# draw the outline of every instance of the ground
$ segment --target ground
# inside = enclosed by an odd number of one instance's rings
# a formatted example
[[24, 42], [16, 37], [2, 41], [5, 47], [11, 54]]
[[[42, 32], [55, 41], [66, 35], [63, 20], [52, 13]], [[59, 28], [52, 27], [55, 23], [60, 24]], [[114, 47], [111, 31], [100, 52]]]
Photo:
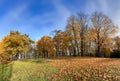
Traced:
[[120, 59], [102, 58], [98, 58], [80, 57], [60, 57], [62, 58], [57, 58], [45, 59], [41, 58], [37, 59], [30, 59], [14, 61], [11, 63], [9, 65], [8, 69], [9, 69], [6, 73], [9, 78], [5, 78], [11, 81], [107, 81], [120, 81]]

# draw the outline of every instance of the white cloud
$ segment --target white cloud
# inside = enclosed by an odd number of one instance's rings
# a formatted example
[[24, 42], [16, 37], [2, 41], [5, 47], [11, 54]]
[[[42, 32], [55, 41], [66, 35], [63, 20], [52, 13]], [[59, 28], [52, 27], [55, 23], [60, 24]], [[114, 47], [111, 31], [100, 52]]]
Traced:
[[71, 14], [70, 10], [69, 9], [68, 10], [66, 6], [62, 4], [62, 0], [52, 0], [52, 2], [55, 7], [57, 12], [58, 12], [59, 16], [63, 18], [63, 19], [70, 16]]
[[18, 20], [22, 17], [20, 17], [25, 10], [27, 9], [28, 5], [24, 5], [17, 7], [8, 11], [1, 19], [0, 17], [0, 26], [6, 27], [10, 29], [10, 25], [14, 23], [15, 25], [16, 20]]

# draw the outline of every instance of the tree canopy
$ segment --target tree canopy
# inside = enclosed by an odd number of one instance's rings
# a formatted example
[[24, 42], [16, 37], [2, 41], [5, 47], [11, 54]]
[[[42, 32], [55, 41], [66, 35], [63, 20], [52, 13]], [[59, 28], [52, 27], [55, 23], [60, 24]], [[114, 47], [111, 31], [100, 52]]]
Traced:
[[34, 42], [35, 41], [33, 41], [28, 37], [30, 36], [26, 34], [22, 34], [18, 31], [15, 31], [11, 30], [9, 34], [2, 39], [0, 43], [0, 50], [1, 48], [0, 53], [3, 54], [7, 54], [11, 56], [14, 56], [20, 54], [25, 54], [25, 52], [27, 52]]

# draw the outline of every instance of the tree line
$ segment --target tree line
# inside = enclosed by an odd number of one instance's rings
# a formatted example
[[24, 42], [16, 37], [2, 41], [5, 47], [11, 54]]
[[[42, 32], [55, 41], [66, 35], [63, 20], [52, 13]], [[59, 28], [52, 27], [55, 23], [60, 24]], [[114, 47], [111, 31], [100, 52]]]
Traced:
[[91, 16], [87, 16], [89, 15], [83, 13], [79, 13], [68, 18], [67, 25], [65, 31], [60, 30], [56, 30], [52, 33], [54, 33], [54, 36], [52, 37], [48, 36], [44, 36], [39, 40], [37, 42], [37, 46], [38, 54], [43, 57], [56, 56], [88, 56], [105, 57], [110, 57], [113, 52], [117, 50], [118, 52], [120, 45], [120, 38], [117, 36], [116, 38], [115, 35], [117, 32], [118, 28], [109, 17], [100, 12], [94, 12]]
[[28, 34], [23, 34], [18, 31], [12, 31], [0, 41], [0, 57], [6, 58], [8, 57], [12, 58], [15, 57], [19, 58], [36, 57], [50, 57], [69, 56], [86, 56], [105, 57], [120, 57], [120, 37], [115, 35], [117, 32], [118, 28], [109, 17], [104, 14], [100, 12], [95, 12], [90, 15], [90, 16], [84, 13], [79, 13], [68, 18], [66, 27], [64, 31], [60, 30], [56, 30], [52, 32], [53, 34], [53, 36], [44, 36], [40, 39], [38, 40], [36, 44], [35, 45], [35, 41], [31, 40], [31, 39]]

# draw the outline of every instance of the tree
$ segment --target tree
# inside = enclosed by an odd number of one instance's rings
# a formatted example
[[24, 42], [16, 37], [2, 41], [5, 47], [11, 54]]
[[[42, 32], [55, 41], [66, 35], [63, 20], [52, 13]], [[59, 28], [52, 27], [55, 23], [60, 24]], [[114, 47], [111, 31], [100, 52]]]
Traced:
[[120, 37], [116, 36], [115, 38], [114, 36], [114, 43], [115, 41], [114, 45], [114, 49], [119, 50], [120, 50]]
[[0, 52], [11, 55], [13, 58], [13, 56], [17, 56], [18, 57], [21, 53], [23, 55], [27, 53], [29, 49], [27, 49], [33, 46], [31, 45], [35, 42], [31, 40], [28, 35], [24, 34], [22, 34], [18, 31], [12, 31], [14, 30], [10, 31], [10, 33], [2, 39], [1, 43], [0, 44], [2, 44], [2, 49], [1, 47], [2, 51]]
[[72, 38], [68, 35], [69, 34], [65, 31], [61, 33], [62, 39], [62, 45], [61, 46], [63, 55], [71, 55], [71, 51], [73, 50], [71, 50], [73, 46], [71, 44]]
[[37, 48], [39, 55], [42, 55], [42, 57], [49, 57], [49, 56], [54, 54], [54, 47], [52, 38], [49, 36], [44, 36], [39, 40], [37, 42]]
[[28, 53], [31, 53], [33, 48], [33, 46], [32, 46], [34, 43], [34, 41], [30, 39], [29, 35], [25, 34], [23, 35], [21, 35], [21, 44], [24, 56], [24, 58], [26, 58]]
[[63, 31], [61, 30], [55, 30], [54, 32], [55, 34], [53, 38], [54, 46], [55, 46], [56, 56], [60, 56], [62, 54], [62, 50], [63, 40]]
[[88, 28], [88, 16], [86, 14], [82, 13], [78, 13], [78, 19], [77, 17], [78, 23], [78, 24], [80, 35], [80, 42], [81, 46], [80, 44], [81, 48], [80, 46], [81, 52], [81, 56], [83, 56], [85, 52], [86, 48], [84, 47], [86, 46], [85, 43], [87, 34], [86, 36]]
[[100, 54], [102, 46], [104, 46], [106, 41], [107, 41], [106, 38], [111, 38], [112, 34], [113, 36], [114, 34], [115, 33], [117, 28], [114, 24], [111, 19], [108, 18], [110, 17], [108, 17], [102, 13], [94, 12], [96, 13], [93, 13], [91, 20], [92, 20], [93, 32], [95, 36], [94, 37], [95, 42], [97, 50], [96, 48], [96, 55], [97, 57], [102, 56]]
[[66, 31], [71, 38], [72, 38], [71, 43], [71, 44], [73, 47], [73, 55], [75, 56], [79, 54], [79, 30], [77, 18], [75, 16], [71, 16], [68, 20], [68, 25], [67, 23]]

